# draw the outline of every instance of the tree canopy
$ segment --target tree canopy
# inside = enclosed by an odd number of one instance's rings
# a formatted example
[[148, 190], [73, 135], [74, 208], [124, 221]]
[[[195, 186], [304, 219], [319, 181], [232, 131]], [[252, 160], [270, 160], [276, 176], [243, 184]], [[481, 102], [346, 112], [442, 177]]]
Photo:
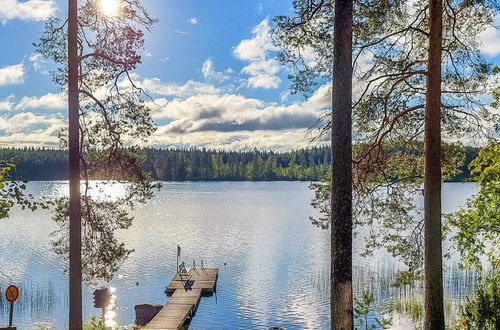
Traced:
[[[142, 157], [134, 146], [137, 141], [144, 141], [156, 130], [145, 102], [149, 97], [133, 83], [131, 72], [142, 62], [139, 52], [144, 47], [144, 30], [151, 30], [155, 22], [149, 15], [139, 0], [121, 0], [119, 11], [114, 15], [108, 15], [100, 9], [100, 1], [86, 0], [78, 9], [78, 65], [79, 123], [81, 176], [85, 182], [81, 196], [83, 272], [87, 279], [103, 278], [109, 280], [120, 264], [131, 252], [113, 236], [115, 229], [124, 229], [130, 227], [132, 218], [128, 216], [127, 207], [133, 207], [136, 202], [143, 202], [152, 195], [155, 185], [140, 167]], [[38, 52], [59, 65], [52, 73], [53, 79], [65, 92], [68, 81], [68, 66], [66, 29], [68, 21], [52, 18], [47, 23], [39, 42], [35, 44]], [[54, 250], [66, 257], [68, 252], [68, 198], [62, 198], [56, 201], [54, 220], [61, 225], [54, 242]], [[98, 186], [94, 186], [88, 181], [96, 175], [110, 180], [123, 180], [128, 182], [125, 194], [117, 200]], [[67, 145], [67, 134], [61, 131], [61, 143], [64, 149]]]

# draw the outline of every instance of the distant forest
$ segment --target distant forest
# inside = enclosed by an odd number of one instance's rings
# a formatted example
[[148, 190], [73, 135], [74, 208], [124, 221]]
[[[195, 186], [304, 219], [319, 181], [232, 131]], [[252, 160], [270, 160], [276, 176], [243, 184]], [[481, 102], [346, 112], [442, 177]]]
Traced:
[[[331, 160], [331, 152], [329, 147], [315, 147], [282, 153], [258, 150], [241, 152], [231, 151], [216, 151], [204, 149], [168, 149], [146, 148], [142, 149], [145, 156], [145, 160], [142, 166], [144, 171], [149, 172], [153, 180], [172, 181], [270, 181], [285, 180], [318, 181], [327, 174]], [[67, 161], [67, 152], [62, 150], [26, 148], [20, 149], [0, 148], [0, 160], [13, 162], [17, 165], [11, 175], [15, 179], [22, 179], [34, 181], [68, 180]], [[466, 159], [461, 168], [462, 173], [453, 177], [451, 181], [462, 181], [470, 175], [467, 165], [477, 156], [478, 148], [466, 147]]]

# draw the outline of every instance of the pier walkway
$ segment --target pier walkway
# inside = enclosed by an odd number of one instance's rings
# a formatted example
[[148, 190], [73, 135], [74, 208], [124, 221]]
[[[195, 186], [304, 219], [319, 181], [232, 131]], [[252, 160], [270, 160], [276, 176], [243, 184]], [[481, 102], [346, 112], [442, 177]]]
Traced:
[[216, 285], [218, 276], [218, 268], [192, 268], [183, 273], [181, 277], [178, 273], [167, 286], [165, 292], [170, 297], [167, 303], [157, 315], [147, 324], [146, 329], [158, 329], [167, 330], [180, 329], [186, 322], [190, 318], [194, 316], [200, 300], [202, 296], [209, 296], [213, 294], [216, 289]]

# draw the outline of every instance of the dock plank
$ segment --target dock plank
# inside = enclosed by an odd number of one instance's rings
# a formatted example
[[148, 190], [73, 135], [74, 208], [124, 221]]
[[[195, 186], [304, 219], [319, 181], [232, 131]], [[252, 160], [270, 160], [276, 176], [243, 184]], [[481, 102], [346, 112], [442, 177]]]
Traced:
[[193, 316], [201, 298], [202, 294], [207, 293], [211, 294], [215, 289], [218, 276], [218, 268], [192, 269], [188, 270], [189, 280], [184, 276], [175, 275], [171, 282], [168, 285], [166, 289], [167, 294], [171, 296], [167, 303], [146, 327], [149, 329], [162, 329], [166, 330], [175, 329], [179, 329], [185, 323], [187, 319]]

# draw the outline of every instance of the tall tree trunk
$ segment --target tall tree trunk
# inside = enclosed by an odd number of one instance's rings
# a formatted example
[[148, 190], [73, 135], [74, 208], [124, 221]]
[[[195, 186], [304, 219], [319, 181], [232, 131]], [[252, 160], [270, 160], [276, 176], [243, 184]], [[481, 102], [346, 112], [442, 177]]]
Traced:
[[425, 318], [424, 325], [425, 329], [439, 330], [445, 328], [443, 304], [442, 269], [442, 241], [441, 218], [441, 137], [440, 132], [441, 82], [442, 32], [442, 0], [429, 0], [429, 24], [428, 65], [426, 85], [425, 143], [424, 180], [424, 194], [425, 258]]
[[331, 138], [332, 154], [331, 234], [331, 329], [353, 329], [352, 264], [352, 125], [352, 9], [352, 0], [336, 0], [335, 4], [334, 33], [333, 87], [332, 92], [332, 134]]
[[77, 0], [68, 0], [68, 83], [69, 129], [68, 143], [69, 153], [69, 219], [70, 223], [69, 244], [69, 326], [70, 330], [78, 330], [82, 329], [82, 274], [81, 251], [81, 216], [80, 193], [80, 162], [79, 139], [79, 106], [78, 83], [79, 79], [78, 64], [78, 58], [77, 33], [78, 29], [77, 20]]

